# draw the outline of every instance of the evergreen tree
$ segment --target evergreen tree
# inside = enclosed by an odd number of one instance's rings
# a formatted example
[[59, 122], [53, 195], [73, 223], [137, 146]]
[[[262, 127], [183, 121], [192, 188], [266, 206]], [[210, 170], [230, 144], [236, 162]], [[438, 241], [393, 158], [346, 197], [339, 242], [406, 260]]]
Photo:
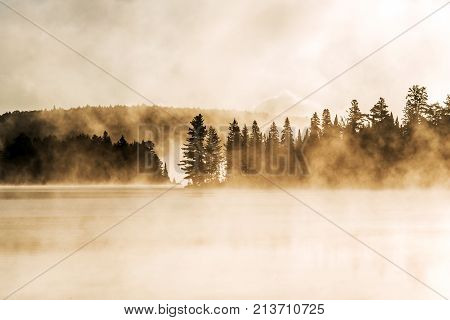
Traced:
[[279, 143], [279, 132], [277, 127], [275, 123], [276, 122], [272, 122], [271, 126], [270, 126], [268, 134], [268, 138], [272, 143], [278, 147]]
[[379, 127], [383, 126], [388, 119], [389, 115], [388, 107], [385, 102], [384, 98], [380, 97], [378, 102], [371, 108], [369, 118], [372, 124], [372, 127], [376, 128]]
[[274, 121], [270, 126], [268, 134], [268, 139], [271, 151], [274, 157], [277, 153], [279, 148], [280, 141], [279, 136], [279, 131]]
[[387, 120], [384, 121], [385, 126], [384, 124], [385, 130], [386, 130], [388, 135], [395, 135], [400, 132], [397, 128], [395, 122], [394, 117], [392, 112], [391, 111], [387, 119]]
[[279, 169], [278, 156], [280, 142], [279, 135], [279, 131], [274, 121], [270, 127], [267, 137], [266, 144], [265, 149], [266, 147], [266, 171], [270, 174], [276, 173]]
[[425, 113], [425, 117], [427, 121], [431, 127], [438, 127], [439, 125], [442, 121], [444, 111], [443, 109], [438, 102], [431, 104], [426, 108]]
[[338, 127], [339, 126], [339, 122], [337, 114], [334, 119], [333, 124], [334, 127]]
[[116, 146], [120, 148], [124, 148], [128, 146], [128, 142], [126, 140], [123, 135], [121, 137], [116, 144]]
[[408, 93], [406, 97], [406, 105], [403, 111], [403, 125], [405, 129], [405, 135], [410, 135], [413, 129], [422, 123], [424, 120], [427, 107], [428, 95], [425, 87], [421, 87], [417, 85], [415, 85], [408, 89]]
[[242, 131], [241, 138], [241, 172], [247, 174], [249, 171], [249, 160], [248, 155], [249, 155], [248, 151], [249, 147], [249, 135], [247, 126], [244, 124]]
[[315, 145], [319, 140], [320, 135], [321, 137], [320, 120], [316, 111], [314, 113], [311, 119], [309, 133], [308, 144]]
[[[301, 149], [299, 150], [304, 150], [305, 154], [307, 154], [310, 148], [311, 147], [315, 145], [313, 144], [316, 144], [318, 140], [317, 136], [315, 136], [315, 140], [313, 137], [313, 143], [311, 143], [311, 129], [310, 127], [306, 129], [302, 140]], [[301, 155], [300, 153], [299, 155]]]
[[210, 183], [215, 183], [219, 182], [220, 176], [220, 172], [222, 161], [222, 148], [220, 140], [216, 130], [210, 125], [206, 136], [205, 149], [205, 167], [206, 181]]
[[297, 133], [297, 137], [295, 141], [296, 148], [298, 147], [302, 147], [301, 146], [303, 142], [301, 131], [300, 128]]
[[334, 139], [340, 138], [341, 136], [342, 131], [342, 127], [340, 123], [339, 124], [338, 116], [336, 115], [333, 122], [331, 130], [331, 137]]
[[395, 122], [394, 117], [392, 112], [390, 112], [389, 119], [389, 123], [390, 121], [392, 125], [395, 126]]
[[332, 129], [333, 125], [331, 119], [331, 115], [329, 109], [324, 109], [322, 115], [322, 136], [324, 137], [328, 137], [332, 135]]
[[[295, 153], [294, 168], [296, 165], [300, 166], [300, 172], [297, 173], [297, 174], [305, 172], [302, 166], [303, 164], [304, 159], [303, 158], [303, 143], [305, 139], [302, 139], [302, 134], [300, 129], [299, 128], [295, 142]], [[305, 136], [306, 138], [306, 134], [305, 132]]]
[[252, 126], [252, 128], [250, 136], [250, 144], [255, 145], [261, 145], [262, 141], [262, 134], [260, 131], [260, 129], [256, 121], [253, 121]]
[[103, 145], [104, 144], [108, 146], [111, 146], [112, 144], [111, 138], [109, 136], [107, 132], [108, 131], [104, 131], [102, 138]]
[[346, 128], [349, 133], [350, 131], [350, 134], [355, 135], [363, 128], [363, 116], [359, 108], [357, 100], [352, 100], [351, 105], [351, 106], [348, 111], [347, 123]]
[[446, 99], [444, 102], [445, 107], [442, 108], [441, 121], [440, 127], [443, 128], [440, 130], [444, 133], [450, 132], [450, 95], [447, 95]]
[[205, 156], [204, 141], [206, 134], [206, 128], [203, 117], [200, 113], [190, 122], [191, 126], [188, 130], [188, 135], [187, 140], [182, 149], [184, 158], [181, 162], [182, 169], [186, 174], [186, 179], [190, 179], [194, 185], [199, 185], [205, 181], [205, 172], [204, 168]]
[[309, 140], [310, 136], [310, 128], [307, 128], [303, 137], [303, 138], [302, 144], [306, 144], [304, 143], [308, 141], [306, 140]]
[[230, 122], [226, 145], [226, 162], [227, 176], [229, 177], [234, 174], [238, 173], [240, 170], [240, 166], [241, 162], [240, 157], [240, 128], [235, 118], [231, 124]]
[[[163, 174], [162, 167], [162, 163], [156, 153], [154, 149], [155, 145], [152, 141], [143, 141], [137, 145], [139, 157], [139, 171], [145, 173], [150, 173], [154, 177], [161, 177]], [[117, 145], [114, 145], [113, 148], [117, 148]], [[130, 148], [133, 149], [135, 148]]]
[[257, 173], [261, 170], [262, 160], [262, 151], [263, 137], [261, 132], [256, 121], [253, 121], [250, 135], [249, 140], [249, 172], [253, 173]]
[[294, 137], [293, 132], [291, 127], [290, 122], [288, 118], [286, 118], [284, 123], [283, 128], [281, 132], [281, 145], [286, 149], [291, 149], [291, 148], [294, 144]]
[[283, 160], [283, 169], [286, 169], [288, 174], [293, 174], [295, 169], [295, 156], [294, 135], [288, 118], [286, 118], [281, 133], [282, 158]]
[[[120, 166], [124, 166], [129, 160], [130, 158], [129, 145], [123, 135], [122, 135], [120, 139], [115, 143], [113, 147], [117, 152], [117, 161], [122, 164], [120, 164]], [[85, 138], [85, 137], [80, 136], [79, 139], [83, 139], [83, 143], [88, 143], [88, 142]], [[158, 164], [155, 165], [159, 165], [159, 162]]]

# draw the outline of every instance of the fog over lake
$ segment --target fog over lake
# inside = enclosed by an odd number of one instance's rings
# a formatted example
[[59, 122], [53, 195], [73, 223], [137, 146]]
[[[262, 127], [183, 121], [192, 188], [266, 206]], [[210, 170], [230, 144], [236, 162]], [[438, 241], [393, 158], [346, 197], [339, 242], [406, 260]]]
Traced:
[[[279, 189], [196, 189], [178, 187], [169, 191], [10, 297], [16, 299], [343, 299], [440, 299], [438, 295]], [[0, 295], [6, 296], [61, 259], [165, 191], [170, 187], [127, 186], [43, 187], [0, 187]], [[450, 190], [433, 189], [381, 190], [335, 190], [289, 189], [290, 193], [443, 295], [450, 296]]]

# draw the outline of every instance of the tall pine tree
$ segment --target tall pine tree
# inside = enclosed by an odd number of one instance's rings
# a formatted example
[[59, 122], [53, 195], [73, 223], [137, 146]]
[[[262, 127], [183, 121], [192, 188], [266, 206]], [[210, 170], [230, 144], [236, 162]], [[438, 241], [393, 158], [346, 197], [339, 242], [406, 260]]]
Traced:
[[211, 183], [218, 183], [220, 179], [221, 172], [222, 158], [221, 142], [216, 130], [210, 125], [206, 136], [205, 147], [205, 166], [206, 182]]
[[266, 162], [265, 160], [266, 167], [266, 171], [271, 174], [278, 173], [279, 167], [278, 159], [279, 145], [280, 145], [279, 132], [275, 122], [273, 122], [270, 127], [266, 141], [265, 152], [266, 150]]
[[250, 134], [249, 141], [249, 147], [248, 151], [249, 159], [249, 169], [248, 167], [250, 173], [256, 173], [261, 170], [262, 160], [262, 151], [263, 137], [259, 127], [256, 121], [253, 121]]
[[286, 117], [281, 134], [282, 157], [283, 161], [283, 169], [287, 170], [287, 174], [293, 174], [295, 169], [295, 156], [294, 135], [290, 123], [289, 119]]
[[376, 129], [379, 127], [383, 127], [386, 123], [387, 120], [388, 122], [389, 114], [388, 107], [385, 102], [384, 98], [380, 97], [377, 103], [372, 107], [370, 111], [369, 118], [372, 124], [372, 127]]
[[348, 111], [347, 122], [346, 129], [350, 134], [355, 135], [363, 128], [363, 116], [359, 108], [358, 101], [356, 100], [352, 100], [351, 105], [351, 106]]
[[309, 132], [308, 145], [313, 145], [317, 144], [321, 135], [320, 120], [316, 111], [314, 113], [311, 119]]
[[241, 138], [241, 172], [245, 174], [249, 173], [249, 160], [248, 155], [249, 155], [248, 151], [249, 145], [249, 135], [247, 126], [244, 124], [242, 131]]
[[428, 95], [425, 87], [421, 86], [415, 85], [408, 89], [408, 93], [406, 97], [406, 105], [403, 111], [403, 121], [404, 133], [406, 136], [410, 136], [415, 128], [419, 125], [424, 122], [427, 107]]
[[322, 135], [323, 137], [327, 137], [332, 136], [332, 127], [333, 125], [331, 119], [331, 115], [329, 109], [324, 109], [322, 115]]
[[240, 173], [240, 167], [241, 163], [240, 156], [240, 146], [241, 142], [240, 133], [240, 128], [235, 118], [231, 124], [230, 122], [226, 145], [226, 164], [227, 176], [230, 177], [234, 174]]
[[205, 180], [205, 154], [204, 141], [206, 134], [206, 128], [203, 117], [200, 113], [190, 122], [191, 126], [188, 130], [188, 135], [187, 140], [183, 147], [182, 147], [184, 159], [181, 161], [182, 169], [186, 174], [185, 178], [191, 180], [193, 185], [201, 185]]

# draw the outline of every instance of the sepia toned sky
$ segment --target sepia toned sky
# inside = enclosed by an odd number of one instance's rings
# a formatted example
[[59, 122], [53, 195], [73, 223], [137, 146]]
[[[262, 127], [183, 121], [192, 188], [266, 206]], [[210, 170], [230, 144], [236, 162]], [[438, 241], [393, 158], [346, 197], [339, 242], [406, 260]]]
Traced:
[[[163, 105], [247, 109], [251, 110], [262, 101], [281, 94], [300, 99], [442, 5], [445, 1], [353, 1], [265, 0], [229, 1], [165, 0], [77, 0], [59, 1], [53, 0], [31, 1], [2, 0], [33, 21], [156, 103]], [[81, 58], [25, 20], [0, 4], [0, 112], [81, 105], [138, 104], [148, 102]], [[428, 87], [431, 101], [442, 101], [450, 91], [450, 10], [449, 5], [299, 105], [297, 109], [330, 107], [332, 111], [342, 113], [355, 97], [363, 110], [369, 110], [381, 95], [396, 114], [403, 108], [407, 88], [415, 83]]]

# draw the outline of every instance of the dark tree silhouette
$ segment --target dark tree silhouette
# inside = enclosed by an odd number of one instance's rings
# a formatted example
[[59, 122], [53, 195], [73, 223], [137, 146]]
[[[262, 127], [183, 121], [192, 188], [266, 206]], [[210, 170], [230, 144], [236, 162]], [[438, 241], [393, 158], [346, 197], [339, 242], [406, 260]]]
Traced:
[[369, 118], [374, 128], [381, 128], [386, 125], [386, 121], [390, 121], [389, 116], [388, 106], [386, 104], [384, 98], [380, 97], [379, 100], [370, 110]]
[[188, 130], [188, 135], [187, 140], [182, 149], [184, 158], [181, 162], [182, 168], [186, 174], [186, 178], [191, 180], [193, 184], [198, 186], [205, 181], [205, 154], [204, 141], [206, 134], [206, 128], [203, 117], [200, 113], [190, 122], [191, 126]]
[[317, 112], [314, 112], [313, 116], [312, 116], [310, 125], [309, 136], [308, 144], [313, 146], [318, 142], [321, 135], [320, 122]]
[[347, 122], [346, 127], [346, 131], [353, 135], [357, 134], [361, 129], [363, 126], [363, 116], [359, 108], [358, 102], [357, 100], [352, 100], [351, 105], [351, 106], [348, 111]]
[[210, 125], [206, 136], [205, 149], [205, 165], [206, 183], [218, 183], [220, 179], [221, 170], [221, 166], [223, 161], [222, 150], [221, 142], [216, 130]]
[[249, 151], [248, 153], [249, 146], [249, 135], [247, 126], [244, 124], [242, 131], [241, 138], [241, 172], [245, 174], [249, 173]]
[[331, 121], [331, 115], [329, 109], [324, 109], [322, 115], [322, 128], [321, 132], [322, 136], [327, 138], [331, 136], [332, 134], [332, 129], [333, 125]]
[[[244, 181], [262, 181], [253, 179], [258, 173], [273, 174], [273, 179], [291, 183], [320, 183], [324, 185], [380, 185], [386, 182], [390, 185], [401, 185], [403, 180], [415, 179], [425, 185], [439, 180], [448, 181], [450, 168], [450, 95], [441, 103], [429, 103], [426, 87], [415, 85], [409, 88], [403, 113], [402, 124], [390, 111], [385, 99], [381, 97], [365, 115], [359, 108], [357, 100], [352, 101], [345, 120], [337, 115], [333, 119], [328, 108], [324, 110], [320, 121], [317, 111], [312, 115], [310, 125], [303, 136], [299, 130], [295, 139], [290, 120], [286, 117], [280, 134], [274, 121], [266, 133], [262, 133], [255, 120], [249, 129], [244, 123], [241, 131], [236, 118], [230, 123], [224, 151], [217, 131], [211, 125], [207, 131], [202, 114], [193, 117], [183, 149], [182, 168], [193, 185], [216, 184], [224, 182], [239, 184]], [[34, 124], [33, 117], [25, 113], [16, 112], [0, 115], [0, 132], [12, 123], [18, 124], [32, 134], [8, 134], [0, 137], [0, 183], [49, 183], [53, 182], [86, 183], [109, 182], [128, 183], [137, 181], [154, 182], [169, 182], [167, 164], [162, 162], [155, 151], [155, 146], [152, 141], [128, 142], [125, 138], [126, 132], [121, 136], [115, 132], [114, 137], [121, 137], [114, 143], [106, 131], [100, 136], [74, 133], [59, 137], [49, 134], [43, 134], [45, 128]], [[306, 155], [308, 176], [303, 176], [305, 164], [302, 157]], [[55, 110], [48, 114], [71, 114], [61, 110]], [[82, 110], [96, 113], [100, 111], [89, 107]], [[297, 170], [300, 161], [303, 170]], [[138, 173], [145, 173], [145, 179]]]
[[406, 105], [403, 112], [403, 120], [404, 132], [405, 136], [411, 137], [413, 130], [422, 123], [424, 122], [427, 105], [428, 98], [428, 94], [425, 87], [416, 85], [408, 89], [408, 93], [406, 97]]
[[336, 139], [341, 137], [342, 133], [343, 126], [341, 124], [338, 119], [338, 118], [337, 114], [334, 119], [333, 124], [331, 128], [331, 132], [330, 135], [332, 139]]
[[263, 137], [259, 127], [256, 121], [253, 121], [249, 141], [249, 172], [254, 173], [260, 172], [262, 165]]
[[226, 145], [226, 165], [227, 175], [230, 179], [234, 174], [240, 173], [241, 159], [240, 153], [241, 143], [241, 139], [240, 128], [235, 118], [231, 124], [230, 122], [229, 128]]
[[275, 122], [272, 123], [269, 129], [265, 145], [266, 156], [265, 167], [265, 171], [270, 174], [275, 174], [279, 173], [280, 169], [279, 152], [280, 143], [279, 132]]
[[295, 160], [296, 156], [295, 154], [294, 139], [294, 135], [288, 118], [286, 118], [281, 133], [281, 143], [282, 151], [281, 149], [282, 157], [281, 156], [282, 162], [283, 170], [288, 170], [287, 173], [293, 174], [295, 170]]
[[[105, 131], [102, 137], [96, 135], [90, 136], [83, 134], [68, 137], [60, 140], [53, 136], [49, 136], [42, 138], [29, 138], [26, 134], [21, 134], [5, 146], [0, 159], [0, 182], [17, 184], [34, 183], [95, 183], [112, 182], [129, 183], [137, 181], [151, 183], [168, 182], [167, 178], [162, 175], [161, 162], [154, 151], [152, 142], [133, 143], [129, 144], [123, 136], [114, 145]], [[154, 166], [145, 166], [145, 157]], [[137, 158], [138, 150], [141, 158]], [[139, 173], [135, 168], [139, 165]]]

